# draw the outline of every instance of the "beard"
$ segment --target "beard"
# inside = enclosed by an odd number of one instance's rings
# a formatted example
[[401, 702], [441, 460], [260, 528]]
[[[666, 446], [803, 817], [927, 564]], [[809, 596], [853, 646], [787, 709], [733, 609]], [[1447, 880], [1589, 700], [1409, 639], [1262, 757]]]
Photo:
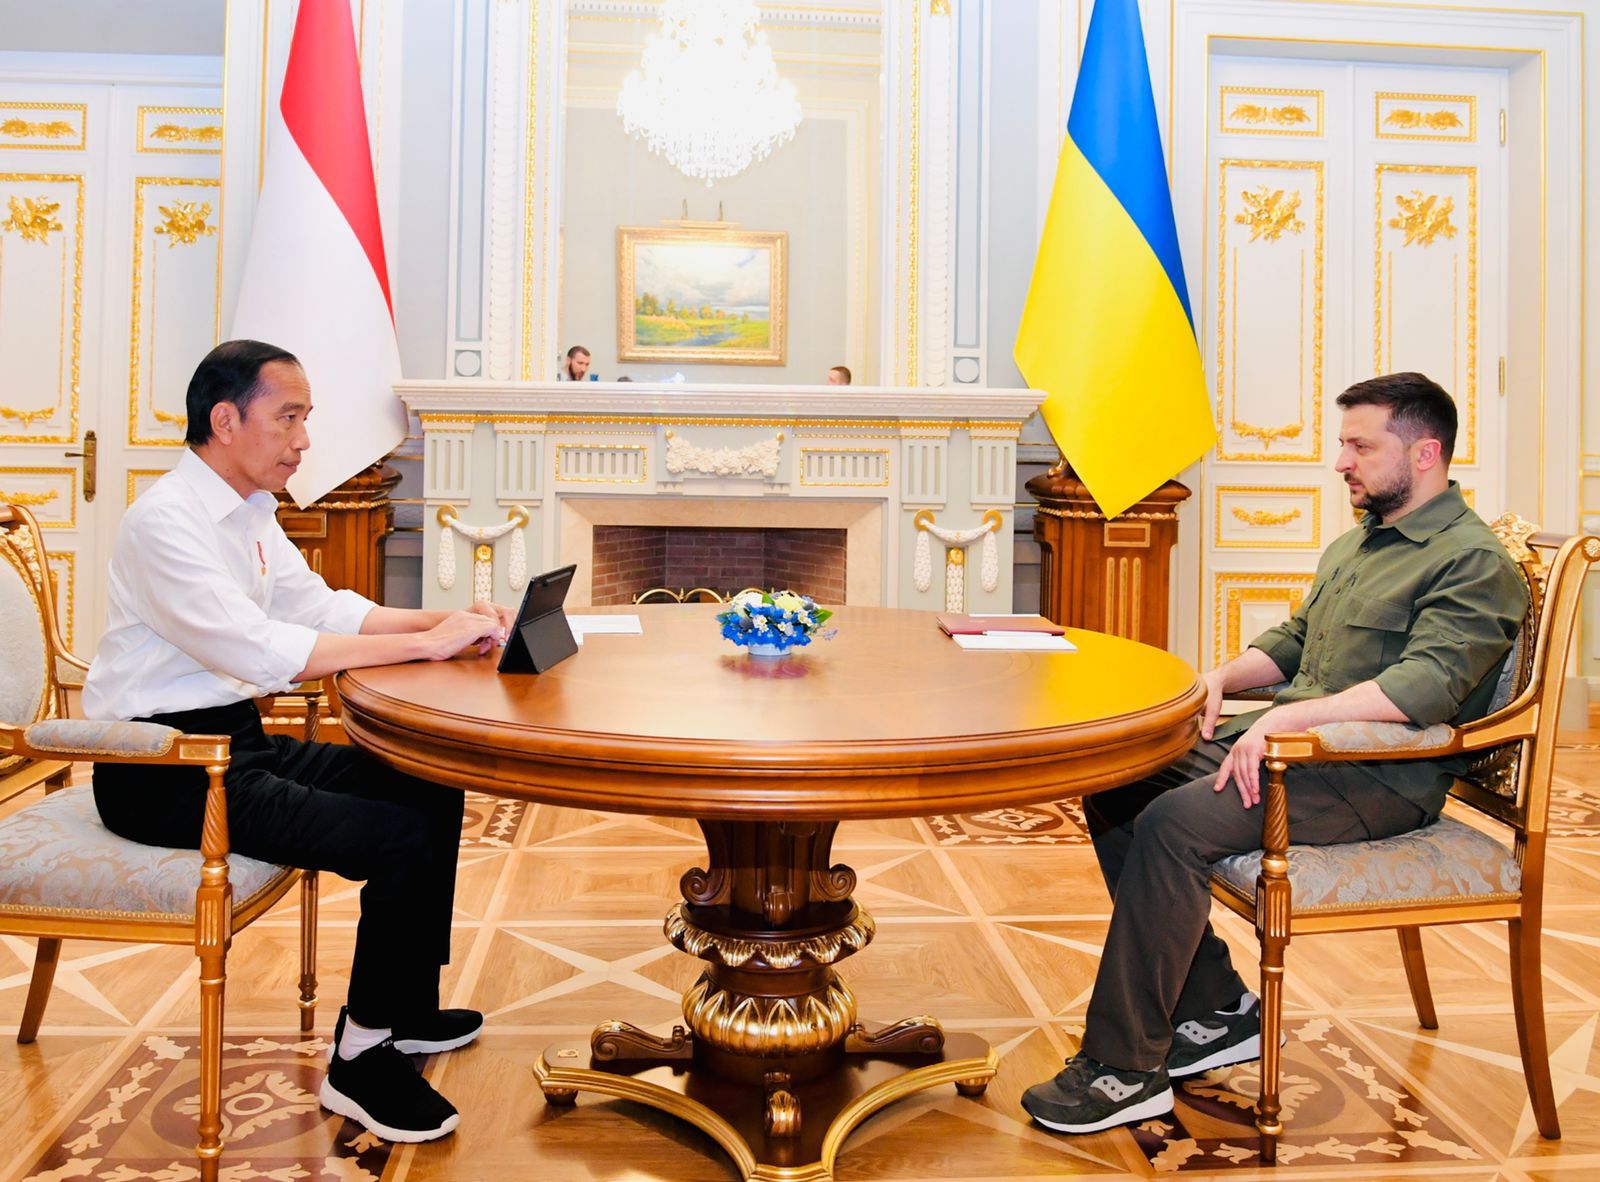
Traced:
[[1381, 521], [1406, 504], [1412, 495], [1414, 486], [1410, 471], [1403, 471], [1393, 482], [1383, 486], [1364, 484], [1364, 494], [1352, 493], [1351, 500], [1352, 506], [1373, 514]]

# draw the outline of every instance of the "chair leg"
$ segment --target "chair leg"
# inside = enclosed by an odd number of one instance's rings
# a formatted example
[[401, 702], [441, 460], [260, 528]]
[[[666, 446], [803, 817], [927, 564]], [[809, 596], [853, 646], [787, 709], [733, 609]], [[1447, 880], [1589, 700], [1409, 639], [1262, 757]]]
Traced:
[[315, 1027], [316, 992], [317, 988], [316, 963], [318, 927], [319, 878], [317, 871], [308, 871], [303, 874], [301, 882], [301, 969], [299, 1006], [300, 1014], [300, 1030], [303, 1035], [311, 1033]]
[[199, 953], [201, 1002], [200, 1027], [200, 1083], [197, 1155], [199, 1161], [201, 1182], [217, 1182], [219, 1162], [222, 1151], [221, 1085], [220, 1081], [225, 979], [225, 947], [215, 951], [203, 950]]
[[1396, 929], [1401, 949], [1402, 959], [1419, 1024], [1423, 1029], [1438, 1030], [1438, 1022], [1429, 984], [1419, 928], [1414, 926], [1403, 926]]
[[1512, 996], [1520, 1051], [1530, 1098], [1539, 1131], [1546, 1139], [1557, 1140], [1561, 1135], [1551, 1077], [1544, 1014], [1541, 969], [1540, 931], [1538, 927], [1525, 928], [1521, 919], [1509, 922]]
[[1282, 990], [1285, 952], [1288, 941], [1264, 934], [1261, 943], [1261, 1058], [1260, 1091], [1257, 1109], [1257, 1125], [1260, 1141], [1260, 1160], [1263, 1165], [1275, 1165], [1277, 1139], [1282, 1133], [1280, 1092], [1282, 1009]]
[[38, 942], [31, 980], [17, 1037], [17, 1043], [29, 1044], [35, 1041], [48, 1000], [60, 953], [61, 939], [41, 937]]

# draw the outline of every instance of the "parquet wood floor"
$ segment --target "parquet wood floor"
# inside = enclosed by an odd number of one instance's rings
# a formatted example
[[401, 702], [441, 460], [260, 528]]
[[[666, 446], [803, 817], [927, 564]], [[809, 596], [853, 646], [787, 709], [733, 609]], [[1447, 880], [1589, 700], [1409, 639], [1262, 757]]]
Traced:
[[[1547, 1017], [1564, 1140], [1544, 1143], [1532, 1127], [1512, 1025], [1503, 925], [1430, 930], [1424, 937], [1441, 1023], [1436, 1033], [1417, 1029], [1392, 934], [1306, 938], [1289, 949], [1284, 1097], [1290, 1122], [1276, 1172], [1258, 1170], [1250, 1107], [1258, 1079], [1250, 1066], [1214, 1073], [1184, 1088], [1174, 1116], [1086, 1138], [1060, 1138], [1029, 1124], [1016, 1099], [1076, 1048], [1109, 908], [1077, 811], [1070, 804], [842, 827], [835, 853], [859, 872], [858, 900], [878, 918], [878, 939], [843, 968], [873, 1021], [930, 1011], [953, 1029], [979, 1032], [1000, 1050], [1000, 1073], [982, 1100], [961, 1099], [950, 1088], [923, 1094], [874, 1116], [849, 1141], [838, 1165], [841, 1181], [1109, 1177], [1432, 1178], [1566, 1182], [1600, 1175], [1600, 745], [1586, 732], [1559, 754], [1545, 944]], [[454, 958], [446, 995], [489, 1012], [489, 1030], [475, 1047], [430, 1061], [426, 1072], [464, 1111], [460, 1131], [439, 1144], [392, 1148], [319, 1110], [314, 1097], [327, 1038], [345, 990], [357, 888], [334, 879], [324, 884], [318, 1037], [302, 1042], [295, 1032], [296, 923], [292, 900], [238, 936], [229, 959], [225, 1180], [339, 1179], [357, 1182], [474, 1182], [484, 1179], [728, 1181], [736, 1176], [725, 1156], [700, 1133], [641, 1106], [584, 1096], [572, 1110], [546, 1108], [529, 1068], [551, 1038], [583, 1033], [604, 1017], [666, 1026], [700, 964], [665, 946], [659, 928], [680, 872], [700, 859], [698, 831], [683, 821], [592, 814], [473, 797], [463, 835]], [[190, 1180], [197, 1023], [193, 958], [183, 950], [80, 942], [66, 945], [42, 1035], [32, 1047], [14, 1043], [33, 952], [31, 941], [0, 938], [0, 971], [0, 1182]], [[1220, 911], [1217, 922], [1248, 979], [1256, 967], [1251, 931]]]

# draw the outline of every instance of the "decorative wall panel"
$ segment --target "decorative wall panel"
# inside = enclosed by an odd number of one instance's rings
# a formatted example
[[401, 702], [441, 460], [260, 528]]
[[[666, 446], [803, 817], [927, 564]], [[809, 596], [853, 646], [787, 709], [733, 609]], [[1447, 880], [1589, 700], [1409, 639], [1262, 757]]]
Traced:
[[135, 179], [129, 360], [128, 443], [134, 445], [181, 446], [187, 425], [183, 398], [197, 358], [204, 356], [218, 341], [221, 273], [218, 227], [219, 181], [209, 178], [139, 177]]
[[1302, 602], [1314, 579], [1312, 574], [1286, 574], [1259, 572], [1216, 572], [1215, 577], [1215, 601], [1214, 658], [1217, 663], [1234, 658], [1259, 634], [1289, 618]]
[[972, 451], [970, 500], [974, 505], [987, 504], [1012, 505], [1016, 497], [1016, 438], [996, 439], [973, 436]]
[[801, 486], [880, 487], [889, 484], [889, 449], [883, 448], [801, 448], [800, 482]]
[[948, 438], [918, 438], [905, 440], [902, 445], [901, 490], [902, 499], [906, 504], [927, 505], [943, 505], [946, 497], [946, 474], [948, 467]]
[[0, 391], [0, 442], [74, 443], [78, 424], [81, 358], [84, 221], [84, 176], [73, 174], [36, 173], [0, 173], [0, 310], [0, 356], [5, 358], [6, 384]]
[[1462, 411], [1454, 462], [1471, 465], [1476, 457], [1478, 394], [1478, 297], [1479, 276], [1478, 169], [1473, 166], [1386, 163], [1376, 166], [1374, 193], [1375, 290], [1373, 365], [1376, 373], [1416, 370], [1430, 375], [1455, 394]]
[[1218, 397], [1219, 459], [1318, 463], [1322, 456], [1325, 210], [1323, 162], [1225, 159], [1219, 162], [1215, 349]]
[[645, 483], [648, 448], [643, 445], [585, 444], [560, 444], [556, 450], [555, 481], [562, 482], [616, 484]]
[[1220, 549], [1297, 550], [1320, 550], [1322, 489], [1315, 486], [1260, 486], [1218, 485], [1215, 490], [1214, 532], [1213, 545]]
[[76, 586], [76, 553], [52, 547], [47, 556], [60, 629], [69, 649], [75, 648]]
[[0, 467], [0, 502], [20, 505], [30, 510], [42, 528], [75, 528], [77, 524], [77, 469], [66, 467], [9, 467]]
[[126, 480], [126, 505], [130, 505], [145, 491], [166, 473], [167, 469], [154, 469], [132, 468], [127, 471]]
[[542, 431], [518, 430], [495, 424], [496, 498], [500, 502], [536, 500], [540, 497], [541, 475], [541, 452], [546, 436]]

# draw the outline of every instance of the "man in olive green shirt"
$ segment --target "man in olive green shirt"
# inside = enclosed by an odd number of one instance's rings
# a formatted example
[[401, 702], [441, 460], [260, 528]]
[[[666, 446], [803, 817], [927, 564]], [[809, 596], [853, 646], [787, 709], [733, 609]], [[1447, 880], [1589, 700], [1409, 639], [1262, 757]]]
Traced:
[[[1309, 595], [1289, 621], [1263, 633], [1244, 653], [1204, 675], [1208, 695], [1198, 745], [1180, 761], [1134, 785], [1086, 797], [1083, 808], [1114, 906], [1080, 1051], [1056, 1077], [1027, 1090], [1022, 1105], [1041, 1125], [1080, 1134], [1161, 1115], [1174, 1107], [1170, 1081], [1259, 1057], [1259, 1001], [1233, 969], [1226, 947], [1209, 926], [1211, 864], [1227, 856], [1260, 848], [1260, 773], [1267, 735], [1339, 722], [1461, 723], [1484, 716], [1528, 605], [1527, 589], [1502, 544], [1468, 507], [1447, 471], [1458, 425], [1454, 403], [1442, 389], [1420, 374], [1402, 372], [1359, 383], [1343, 393], [1338, 470], [1362, 519], [1325, 551]], [[1290, 830], [1295, 844], [1328, 844], [1391, 837], [1435, 820], [1461, 763], [1458, 759], [1393, 763], [1296, 765], [1286, 775]], [[1286, 683], [1269, 708], [1216, 724], [1225, 694]]]

